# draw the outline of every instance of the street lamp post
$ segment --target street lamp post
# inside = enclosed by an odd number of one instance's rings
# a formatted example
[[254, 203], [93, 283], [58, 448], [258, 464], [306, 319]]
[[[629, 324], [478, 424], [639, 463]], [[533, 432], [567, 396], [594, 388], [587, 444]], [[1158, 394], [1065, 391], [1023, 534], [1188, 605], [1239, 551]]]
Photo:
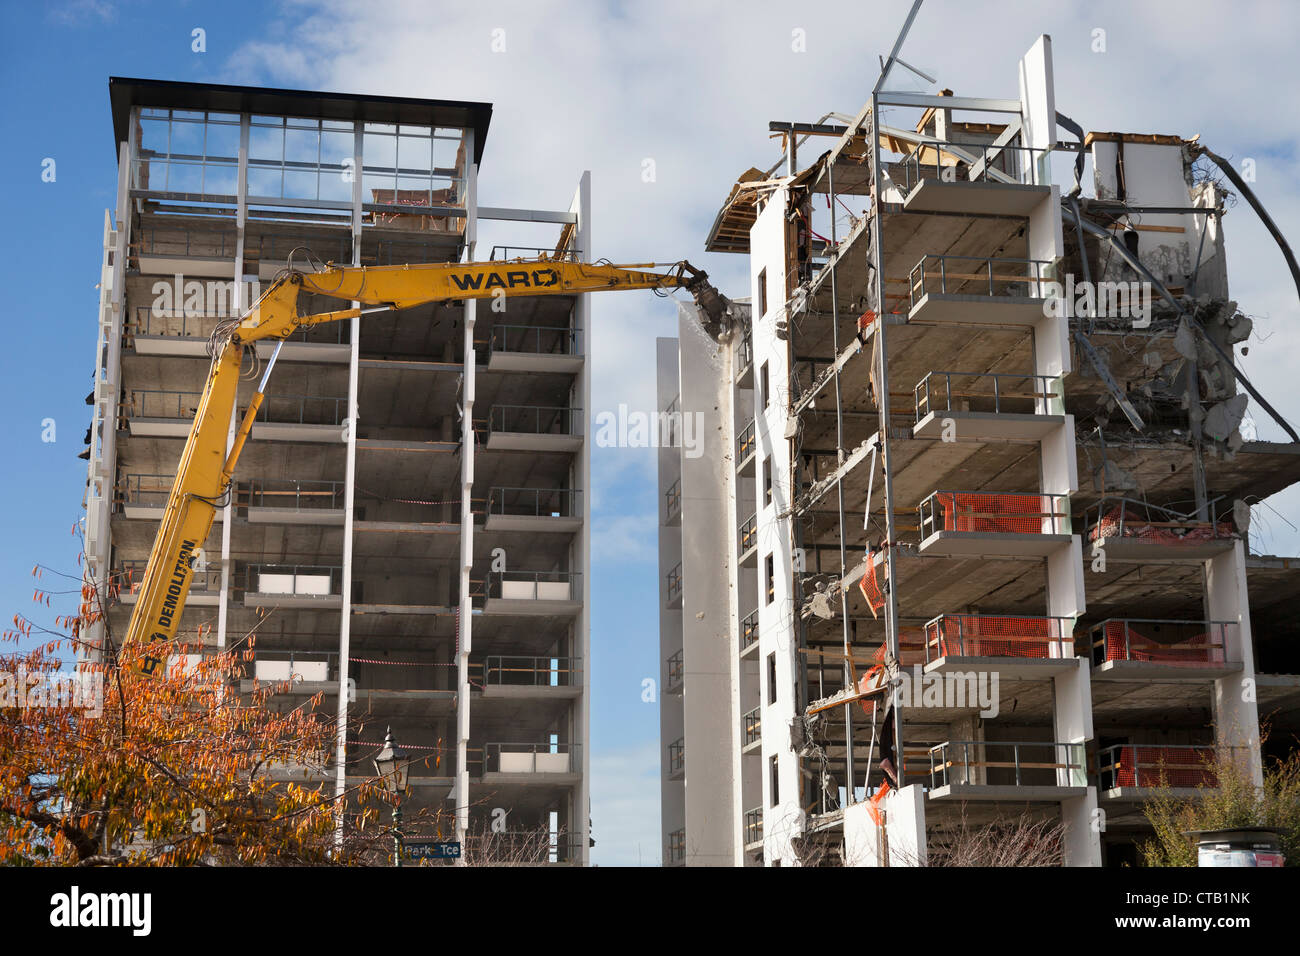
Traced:
[[402, 864], [401, 857], [401, 800], [407, 786], [410, 761], [408, 754], [394, 742], [390, 725], [387, 730], [383, 747], [374, 760], [375, 768], [385, 787], [394, 797], [393, 819], [394, 833], [394, 866], [400, 868]]

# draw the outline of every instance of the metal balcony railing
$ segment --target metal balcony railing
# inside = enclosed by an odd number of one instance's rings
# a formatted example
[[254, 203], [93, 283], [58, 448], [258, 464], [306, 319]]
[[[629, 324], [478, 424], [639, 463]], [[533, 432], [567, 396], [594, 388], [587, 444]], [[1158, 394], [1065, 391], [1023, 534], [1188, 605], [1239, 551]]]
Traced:
[[488, 514], [533, 517], [575, 517], [580, 515], [580, 492], [574, 489], [552, 489], [516, 488], [499, 486], [489, 489]]
[[482, 672], [485, 684], [493, 686], [521, 686], [544, 687], [573, 686], [580, 683], [581, 670], [578, 659], [557, 657], [489, 655], [484, 659]]
[[756, 707], [742, 716], [742, 746], [748, 746], [761, 740], [761, 707]]
[[565, 249], [557, 255], [554, 247], [538, 247], [507, 245], [494, 245], [491, 250], [489, 261], [533, 260], [542, 259], [553, 261], [562, 261], [575, 262], [580, 261], [581, 250], [573, 249]]
[[665, 689], [674, 689], [681, 685], [684, 674], [684, 663], [683, 650], [678, 650], [667, 659], [665, 673]]
[[747, 328], [737, 349], [736, 374], [737, 378], [741, 377], [747, 369], [751, 368], [753, 361], [753, 341], [750, 333]]
[[342, 567], [321, 565], [254, 563], [245, 566], [241, 578], [245, 593], [269, 596], [300, 596], [321, 597], [341, 594]]
[[155, 419], [176, 419], [191, 421], [196, 415], [202, 396], [202, 392], [149, 389], [133, 389], [129, 392], [125, 414], [128, 419], [146, 418]]
[[549, 742], [487, 742], [482, 747], [482, 767], [484, 772], [519, 773], [574, 773], [580, 748], [576, 744]]
[[757, 544], [757, 513], [754, 513], [741, 524], [738, 541], [740, 554], [744, 554]]
[[486, 597], [511, 600], [555, 600], [570, 601], [578, 591], [581, 574], [567, 571], [488, 571]]
[[684, 738], [680, 738], [670, 743], [668, 748], [669, 766], [669, 774], [673, 775], [684, 772], [685, 750]]
[[666, 849], [667, 863], [671, 865], [684, 862], [685, 856], [685, 829], [679, 829], [669, 833]]
[[267, 395], [257, 413], [256, 421], [268, 423], [336, 426], [341, 424], [346, 416], [348, 400], [346, 396], [336, 397], [326, 397], [311, 395], [277, 395]]
[[489, 342], [491, 351], [534, 354], [571, 355], [576, 354], [577, 334], [575, 330], [565, 327], [551, 327], [512, 325], [497, 325], [492, 328]]
[[253, 479], [248, 482], [245, 503], [250, 507], [283, 509], [297, 511], [328, 510], [339, 510], [345, 506], [345, 483], [341, 481], [321, 480], [265, 479]]
[[935, 789], [956, 784], [971, 785], [1055, 786], [1064, 778], [1073, 786], [1086, 786], [1086, 759], [1084, 743], [1046, 742], [949, 741], [930, 749], [930, 788]]
[[675, 479], [665, 492], [665, 523], [671, 523], [675, 517], [680, 516], [682, 503], [681, 490], [681, 477]]
[[337, 652], [288, 651], [280, 652], [258, 650], [252, 665], [245, 665], [245, 677], [265, 682], [294, 681], [300, 680], [307, 682], [337, 681], [339, 673], [339, 656]]
[[910, 193], [911, 189], [925, 179], [944, 179], [955, 182], [994, 182], [1024, 184], [1032, 182], [1034, 166], [1040, 154], [1046, 155], [1046, 149], [1014, 145], [995, 147], [990, 144], [956, 141], [939, 142], [920, 144], [898, 164], [904, 194]]
[[1235, 646], [1239, 627], [1235, 622], [1111, 618], [1094, 625], [1089, 632], [1090, 652], [1094, 666], [1109, 661], [1127, 661], [1176, 666], [1221, 666], [1228, 663], [1227, 650], [1230, 639]]
[[744, 845], [749, 846], [763, 841], [763, 821], [764, 817], [762, 808], [753, 808], [744, 813], [743, 835]]
[[[186, 310], [158, 311], [149, 306], [138, 306], [135, 311], [135, 317], [128, 325], [128, 333], [135, 335], [144, 335], [184, 337], [206, 340], [219, 320], [234, 317], [237, 313], [233, 311], [221, 312], [198, 312]], [[294, 331], [290, 339], [294, 341], [307, 340], [324, 344], [341, 344], [346, 341], [349, 322], [332, 322], [302, 327]]]
[[1098, 752], [1099, 788], [1104, 791], [1127, 787], [1153, 788], [1162, 786], [1191, 788], [1217, 786], [1217, 779], [1214, 769], [1216, 750], [1215, 746], [1199, 745], [1139, 745], [1126, 744], [1106, 748]]
[[991, 411], [995, 413], [1048, 413], [1048, 401], [1061, 401], [1062, 395], [1056, 386], [1060, 379], [1048, 376], [995, 373], [968, 373], [945, 371], [934, 371], [927, 374], [914, 388], [915, 421], [919, 423], [927, 414], [964, 409], [967, 405], [971, 411]]
[[[113, 581], [119, 585], [121, 593], [135, 594], [142, 585], [147, 565], [147, 559], [122, 560], [113, 574]], [[190, 595], [204, 593], [215, 594], [220, 592], [222, 584], [222, 573], [220, 568], [208, 566], [203, 568], [192, 568]]]
[[935, 617], [925, 625], [925, 663], [949, 656], [1040, 658], [1073, 658], [1072, 618], [946, 614]]
[[757, 608], [741, 620], [740, 647], [742, 652], [749, 647], [757, 643], [759, 639], [759, 612]]
[[237, 233], [232, 230], [205, 228], [188, 228], [174, 224], [145, 226], [134, 231], [136, 239], [131, 245], [132, 253], [138, 255], [169, 257], [234, 258], [237, 247]]
[[755, 423], [751, 420], [740, 433], [737, 438], [737, 446], [736, 461], [738, 465], [754, 454], [756, 449]]
[[1067, 533], [1069, 512], [1067, 495], [1015, 494], [948, 491], [936, 491], [923, 500], [918, 507], [920, 539], [924, 540], [938, 531], [1043, 534]]
[[681, 597], [683, 588], [682, 577], [682, 564], [679, 562], [676, 566], [669, 571], [666, 576], [667, 590], [667, 602], [671, 605]]
[[139, 506], [165, 506], [176, 479], [176, 475], [129, 474], [123, 477], [122, 487], [122, 503]]
[[1222, 496], [1208, 501], [1209, 522], [1200, 521], [1192, 514], [1123, 497], [1106, 497], [1085, 510], [1085, 525], [1088, 529], [1088, 541], [1108, 538], [1135, 538], [1174, 545], [1226, 539], [1234, 536], [1233, 524], [1227, 518], [1231, 512], [1221, 514]]
[[937, 255], [924, 255], [909, 274], [909, 308], [913, 308], [928, 294], [958, 294], [976, 296], [1009, 296], [1034, 297], [1046, 277], [1046, 271], [1051, 264], [1048, 260]]
[[493, 405], [489, 412], [489, 432], [571, 435], [578, 434], [574, 427], [581, 410], [566, 407], [518, 405]]

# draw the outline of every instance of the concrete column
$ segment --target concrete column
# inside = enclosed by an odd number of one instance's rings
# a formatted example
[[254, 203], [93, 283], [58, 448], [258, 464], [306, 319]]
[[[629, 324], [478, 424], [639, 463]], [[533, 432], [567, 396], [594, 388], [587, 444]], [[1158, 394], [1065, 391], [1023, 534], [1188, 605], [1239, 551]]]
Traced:
[[1213, 690], [1215, 728], [1219, 745], [1231, 748], [1228, 753], [1259, 787], [1263, 784], [1258, 711], [1256, 697], [1254, 658], [1243, 542], [1236, 541], [1232, 550], [1206, 560], [1206, 600], [1209, 617], [1213, 621], [1231, 622], [1237, 624], [1237, 634], [1225, 635], [1225, 653], [1228, 660], [1241, 660], [1241, 672], [1216, 679]]
[[[580, 572], [579, 584], [582, 608], [576, 620], [577, 633], [573, 643], [582, 662], [582, 688], [573, 717], [575, 732], [571, 739], [578, 745], [581, 777], [574, 796], [575, 806], [569, 819], [569, 832], [578, 842], [579, 861], [585, 866], [589, 861], [590, 801], [590, 678], [591, 568], [590, 548], [591, 520], [588, 511], [591, 475], [591, 430], [586, 425], [591, 415], [591, 358], [589, 354], [591, 319], [589, 295], [581, 295], [576, 298], [572, 322], [578, 333], [575, 345], [584, 355], [585, 360], [574, 385], [573, 397], [581, 406], [581, 429], [584, 439], [578, 458], [575, 487], [581, 490], [584, 516], [581, 533], [575, 542], [571, 566]], [[576, 217], [574, 244], [580, 250], [582, 261], [591, 261], [592, 240], [591, 223], [591, 173], [584, 170], [569, 209]]]

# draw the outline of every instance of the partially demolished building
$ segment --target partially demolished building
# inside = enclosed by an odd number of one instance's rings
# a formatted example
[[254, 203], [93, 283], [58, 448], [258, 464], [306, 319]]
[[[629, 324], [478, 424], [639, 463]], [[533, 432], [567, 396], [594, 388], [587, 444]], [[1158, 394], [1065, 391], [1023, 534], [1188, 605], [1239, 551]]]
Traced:
[[[943, 854], [963, 824], [1028, 818], [1060, 825], [1065, 865], [1130, 863], [1148, 830], [1141, 804], [1162, 781], [1188, 796], [1213, 779], [1206, 758], [1227, 758], [1259, 780], [1263, 748], [1284, 747], [1300, 725], [1300, 671], [1293, 597], [1300, 589], [1300, 559], [1260, 556], [1251, 545], [1251, 506], [1300, 479], [1300, 438], [1240, 370], [1253, 322], [1229, 296], [1223, 225], [1232, 192], [1259, 208], [1246, 185], [1193, 138], [1085, 131], [1056, 107], [1050, 37], [1042, 36], [1020, 62], [1018, 98], [885, 92], [882, 79], [857, 115], [770, 125], [785, 141], [784, 166], [743, 175], [715, 219], [707, 249], [749, 255], [752, 315], [719, 343], [703, 335], [684, 306], [679, 339], [659, 342], [660, 409], [717, 421], [703, 456], [661, 451], [664, 861], [669, 864], [914, 865]], [[1257, 441], [1246, 417], [1276, 420], [1291, 442]], [[1261, 746], [1261, 719], [1274, 731]]]

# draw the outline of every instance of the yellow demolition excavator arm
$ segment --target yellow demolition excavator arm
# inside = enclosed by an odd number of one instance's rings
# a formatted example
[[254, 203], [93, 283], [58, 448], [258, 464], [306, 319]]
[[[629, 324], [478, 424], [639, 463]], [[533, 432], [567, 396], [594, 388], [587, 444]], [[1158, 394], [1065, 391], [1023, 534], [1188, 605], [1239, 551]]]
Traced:
[[[238, 458], [253, 426], [279, 347], [273, 355], [228, 450], [227, 441], [245, 349], [260, 339], [283, 341], [299, 328], [433, 302], [506, 296], [570, 295], [598, 291], [683, 288], [693, 295], [705, 329], [716, 336], [728, 329], [729, 302], [710, 285], [705, 274], [684, 261], [658, 272], [655, 265], [590, 264], [551, 259], [480, 263], [433, 263], [373, 267], [328, 265], [311, 272], [296, 271], [290, 264], [246, 314], [218, 325], [210, 346], [213, 361], [137, 595], [125, 642], [148, 642], [150, 652], [143, 657], [138, 671], [150, 677], [169, 660], [192, 580], [192, 565], [213, 524], [216, 509], [224, 506]], [[364, 306], [308, 315], [299, 315], [298, 298], [302, 291], [359, 303]]]

